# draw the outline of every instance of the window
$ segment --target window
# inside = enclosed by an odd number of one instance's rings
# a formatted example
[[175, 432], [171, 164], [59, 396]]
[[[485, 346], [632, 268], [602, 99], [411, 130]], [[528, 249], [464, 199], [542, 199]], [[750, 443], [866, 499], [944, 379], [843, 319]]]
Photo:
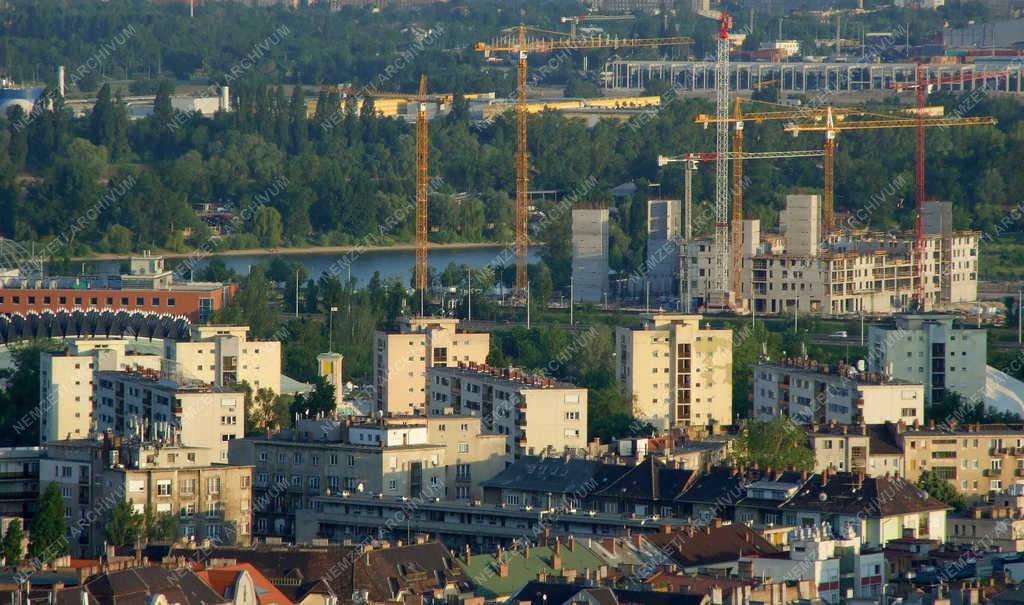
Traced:
[[355, 456], [353, 455], [348, 455], [346, 456], [347, 460], [347, 465], [351, 467], [356, 465], [355, 464]]
[[157, 480], [157, 496], [171, 496], [172, 494], [171, 480]]
[[388, 489], [394, 491], [392, 490], [397, 490], [397, 480], [393, 479], [389, 479], [388, 482]]
[[462, 454], [466, 454], [469, 453], [469, 446], [468, 442], [460, 442], [458, 445], [458, 453]]
[[268, 460], [268, 456], [267, 452], [259, 452], [258, 456], [258, 460], [261, 462], [265, 462]]
[[293, 455], [293, 463], [296, 464], [302, 464], [303, 462], [303, 456], [301, 452], [295, 452]]
[[515, 494], [506, 495], [506, 504], [514, 506], [520, 504], [520, 499], [519, 495]]
[[211, 477], [207, 479], [207, 494], [219, 494], [221, 491], [221, 479], [218, 477]]
[[329, 457], [329, 464], [332, 465], [337, 465], [338, 463], [338, 455], [336, 454], [330, 454]]
[[308, 484], [309, 488], [315, 490], [319, 489], [320, 483], [320, 476], [308, 476]]
[[318, 455], [311, 455], [310, 460], [311, 464], [314, 466], [319, 466], [320, 464], [320, 456]]
[[[251, 477], [247, 475], [240, 476], [240, 487], [244, 489], [249, 488], [251, 484]], [[263, 473], [264, 477], [267, 474]]]
[[179, 490], [181, 495], [186, 496], [194, 495], [196, 487], [196, 479], [181, 479], [179, 482]]

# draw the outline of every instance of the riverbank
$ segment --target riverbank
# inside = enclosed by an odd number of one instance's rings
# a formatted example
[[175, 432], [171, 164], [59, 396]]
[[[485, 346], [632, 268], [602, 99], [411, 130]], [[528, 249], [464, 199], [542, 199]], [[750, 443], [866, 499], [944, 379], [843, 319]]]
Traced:
[[[157, 251], [153, 253], [169, 260], [188, 258], [199, 256], [204, 258], [223, 257], [268, 256], [278, 255], [283, 256], [298, 256], [324, 254], [337, 254], [391, 252], [407, 252], [415, 250], [415, 243], [401, 243], [383, 246], [365, 246], [357, 245], [335, 246], [317, 246], [237, 249], [213, 251], [208, 252], [194, 251], [180, 253]], [[431, 244], [429, 250], [450, 251], [491, 249], [515, 245], [511, 243], [479, 242], [461, 242], [463, 243]], [[99, 261], [128, 261], [132, 254], [98, 253], [86, 256], [72, 257], [72, 261], [80, 262]]]

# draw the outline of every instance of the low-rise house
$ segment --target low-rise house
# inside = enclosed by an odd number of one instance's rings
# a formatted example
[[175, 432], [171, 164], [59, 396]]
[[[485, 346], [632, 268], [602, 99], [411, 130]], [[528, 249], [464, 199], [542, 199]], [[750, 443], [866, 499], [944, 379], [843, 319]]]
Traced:
[[796, 493], [808, 479], [808, 475], [794, 471], [778, 471], [766, 470], [759, 479], [744, 484], [744, 496], [736, 504], [734, 519], [740, 523], [751, 523], [757, 526], [766, 526], [770, 527], [791, 522], [786, 520], [782, 508]]
[[595, 491], [586, 498], [594, 510], [606, 513], [631, 514], [640, 517], [677, 517], [674, 504], [676, 499], [697, 475], [696, 471], [683, 469], [676, 465], [661, 465], [655, 462], [653, 457], [649, 456], [641, 462], [613, 480], [607, 485]]
[[211, 568], [196, 572], [198, 576], [219, 594], [228, 599], [234, 605], [293, 605], [291, 601], [261, 573], [250, 564], [244, 563]]
[[752, 555], [768, 556], [778, 554], [780, 550], [768, 542], [757, 532], [744, 524], [724, 522], [715, 518], [710, 524], [703, 527], [688, 526], [683, 528], [665, 527], [661, 533], [643, 535], [643, 539], [657, 548], [660, 552], [658, 557], [646, 564], [646, 573], [640, 572], [644, 578], [657, 570], [658, 566], [670, 563], [688, 573], [711, 569], [737, 571], [741, 557]]

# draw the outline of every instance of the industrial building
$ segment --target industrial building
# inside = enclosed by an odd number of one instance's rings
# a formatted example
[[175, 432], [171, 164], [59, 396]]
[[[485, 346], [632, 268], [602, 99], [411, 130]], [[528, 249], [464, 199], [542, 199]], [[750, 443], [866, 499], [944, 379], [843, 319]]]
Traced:
[[601, 302], [608, 293], [609, 247], [609, 210], [605, 207], [578, 207], [572, 209], [572, 263], [573, 297], [574, 302]]
[[679, 257], [678, 243], [680, 224], [680, 200], [653, 199], [648, 201], [646, 264], [646, 277], [650, 294], [654, 296], [673, 296], [678, 294]]
[[919, 423], [924, 416], [924, 388], [922, 384], [910, 382], [875, 373], [859, 372], [856, 368], [846, 365], [832, 366], [801, 358], [776, 362], [764, 361], [753, 366], [753, 414], [756, 419], [769, 420], [780, 417], [788, 417], [798, 424], [829, 423], [844, 425], [865, 423], [874, 424], [889, 422]]
[[[780, 215], [780, 233], [762, 233], [759, 220], [743, 220], [742, 274], [740, 299], [757, 314], [791, 314], [795, 312], [831, 316], [858, 314], [891, 314], [909, 310], [914, 302], [917, 270], [913, 257], [914, 237], [912, 233], [879, 233], [851, 229], [822, 238], [820, 200], [818, 195], [787, 195], [785, 208]], [[941, 218], [948, 214], [941, 202], [925, 203], [926, 221], [923, 244], [925, 252], [923, 290], [925, 310], [941, 310], [977, 300], [978, 249], [981, 233], [972, 231], [953, 231], [948, 221]], [[696, 302], [703, 303], [711, 295], [714, 254], [711, 240], [689, 241], [686, 261], [691, 291]]]
[[484, 364], [490, 349], [489, 333], [472, 333], [459, 331], [459, 319], [423, 317], [400, 318], [398, 331], [376, 331], [374, 337], [373, 372], [378, 411], [399, 415], [419, 413], [424, 414], [427, 408], [427, 370], [433, 367], [459, 363]]
[[461, 364], [457, 367], [433, 367], [428, 372], [429, 415], [433, 416], [470, 415], [482, 418], [487, 431], [505, 436], [507, 442], [505, 451], [509, 462], [523, 455], [557, 454], [582, 452], [587, 446], [588, 389], [541, 376], [530, 375], [514, 368], [495, 368], [482, 364]]
[[732, 424], [732, 330], [701, 326], [701, 316], [677, 314], [652, 314], [643, 316], [643, 324], [637, 329], [618, 327], [615, 336], [617, 380], [631, 398], [633, 416], [662, 430], [674, 427], [705, 426], [711, 423]]
[[955, 315], [928, 314], [924, 315], [897, 315], [887, 323], [871, 325], [868, 330], [868, 371], [886, 373], [897, 378], [923, 383], [926, 403], [934, 403], [942, 400], [947, 393], [955, 393], [972, 402], [982, 401], [985, 393], [987, 348], [987, 331], [975, 328], [955, 327]]

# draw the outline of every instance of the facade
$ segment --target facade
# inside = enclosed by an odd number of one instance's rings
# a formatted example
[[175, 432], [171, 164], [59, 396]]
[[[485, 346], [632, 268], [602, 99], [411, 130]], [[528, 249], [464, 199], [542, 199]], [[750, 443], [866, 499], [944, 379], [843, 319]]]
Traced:
[[1005, 553], [1017, 553], [1024, 550], [1024, 501], [1020, 484], [1015, 484], [1002, 493], [993, 496], [994, 503], [988, 504], [977, 504], [967, 509], [964, 514], [950, 517], [947, 522], [946, 542], [958, 546], [972, 546], [983, 542], [987, 548], [996, 548]]
[[267, 387], [277, 394], [281, 393], [281, 346], [279, 341], [249, 341], [248, 328], [244, 326], [204, 325], [192, 327], [191, 339], [183, 342], [165, 340], [165, 356], [170, 365], [169, 371], [184, 378], [209, 383], [218, 387], [230, 387], [246, 381], [254, 391]]
[[128, 349], [128, 340], [112, 339], [86, 339], [70, 339], [62, 352], [40, 352], [40, 444], [62, 439], [78, 439], [87, 437], [93, 433], [94, 375], [99, 370], [114, 371], [119, 370], [144, 369], [158, 371], [162, 368], [160, 356], [137, 353]]
[[755, 418], [768, 420], [781, 416], [789, 417], [798, 424], [826, 423], [849, 424], [877, 424], [887, 422], [919, 422], [923, 417], [924, 400], [923, 385], [886, 377], [881, 374], [861, 373], [851, 366], [827, 366], [805, 359], [788, 359], [781, 362], [762, 362], [754, 365], [753, 400], [753, 413]]
[[882, 476], [888, 473], [906, 476], [905, 463], [901, 441], [897, 437], [896, 426], [891, 424], [879, 425], [829, 425], [811, 425], [808, 429], [808, 445], [815, 455], [815, 472], [823, 472], [827, 469], [843, 472], [860, 472], [872, 477]]
[[906, 460], [906, 478], [911, 481], [917, 481], [923, 471], [930, 471], [946, 479], [970, 501], [977, 501], [999, 493], [1019, 482], [1024, 474], [1024, 425], [996, 425], [958, 424], [953, 421], [950, 426], [923, 425], [899, 427], [899, 437]]
[[35, 512], [39, 491], [39, 461], [43, 454], [43, 447], [11, 447], [9, 448], [0, 448], [0, 518], [21, 518], [23, 528], [27, 528]]
[[398, 331], [377, 331], [374, 336], [373, 369], [378, 411], [399, 415], [425, 412], [427, 408], [427, 370], [432, 367], [442, 367], [460, 362], [481, 364], [485, 362], [490, 346], [489, 333], [470, 333], [458, 331], [458, 319], [421, 317], [401, 318]]
[[210, 448], [218, 453], [218, 462], [228, 461], [228, 441], [245, 436], [244, 392], [201, 382], [178, 382], [162, 378], [159, 372], [144, 370], [139, 371], [100, 371], [96, 373], [96, 397], [95, 418], [96, 434], [111, 433], [118, 436], [128, 437], [133, 436], [142, 440], [165, 440], [195, 447]]
[[[889, 314], [903, 312], [910, 308], [916, 295], [916, 264], [913, 259], [914, 237], [912, 233], [874, 233], [852, 228], [823, 240], [820, 231], [820, 204], [817, 196], [789, 195], [780, 217], [781, 233], [762, 233], [759, 220], [744, 220], [741, 291], [739, 297], [758, 314], [791, 314], [795, 312], [829, 316], [864, 314]], [[943, 230], [925, 233], [924, 293], [926, 310], [948, 309], [958, 304], [977, 301], [977, 284], [979, 232]], [[689, 243], [686, 262], [691, 296], [698, 304], [707, 301], [710, 295], [713, 252], [710, 240], [697, 240]]]
[[700, 325], [701, 317], [697, 315], [669, 314], [644, 315], [640, 329], [616, 328], [616, 379], [631, 397], [634, 416], [662, 429], [683, 426], [705, 426], [711, 423], [732, 424], [732, 330], [714, 329]]
[[501, 369], [475, 364], [464, 365], [460, 363], [458, 367], [434, 367], [429, 370], [429, 416], [469, 415], [479, 417], [488, 433], [503, 435], [507, 441], [506, 449], [507, 459], [511, 461], [520, 456], [547, 453], [558, 454], [585, 450], [587, 443], [587, 389], [544, 377], [528, 375], [513, 368]]
[[653, 199], [648, 201], [646, 267], [646, 277], [652, 296], [678, 296], [679, 254], [679, 200]]
[[343, 493], [379, 494], [383, 497], [428, 497], [468, 501], [481, 498], [480, 483], [504, 469], [506, 441], [504, 436], [484, 433], [480, 417], [449, 416], [445, 417], [391, 417], [373, 421], [354, 422], [335, 419], [299, 419], [296, 428], [268, 438], [247, 438], [230, 442], [230, 462], [255, 466], [255, 497], [265, 505], [256, 507], [255, 535], [294, 538], [296, 512], [310, 507], [315, 496]]
[[926, 314], [922, 315], [897, 315], [889, 323], [870, 326], [868, 333], [868, 371], [883, 372], [898, 378], [923, 384], [926, 402], [938, 402], [948, 393], [955, 393], [972, 402], [980, 401], [985, 395], [987, 347], [987, 331], [954, 326], [956, 315]]
[[573, 298], [574, 302], [601, 302], [608, 295], [609, 245], [609, 210], [605, 208], [572, 208], [572, 260]]
[[102, 309], [118, 311], [137, 311], [185, 316], [192, 321], [204, 322], [230, 302], [237, 288], [235, 285], [210, 282], [178, 281], [172, 271], [164, 269], [163, 257], [154, 256], [131, 257], [129, 274], [106, 277], [48, 277], [40, 279], [21, 274], [3, 276], [0, 280], [0, 314], [37, 312], [79, 309]]
[[91, 557], [103, 551], [105, 519], [111, 510], [127, 498], [140, 513], [149, 505], [157, 515], [170, 514], [177, 516], [178, 536], [187, 539], [215, 538], [226, 544], [249, 544], [251, 537], [251, 466], [218, 464], [219, 452], [210, 449], [181, 446], [168, 440], [154, 441], [125, 440], [108, 434], [102, 441], [93, 439], [61, 440], [48, 443], [39, 464], [39, 490], [43, 490], [51, 483], [57, 483], [65, 500], [66, 517], [69, 525], [69, 545], [72, 556]]
[[827, 603], [841, 603], [845, 598], [874, 599], [880, 598], [885, 582], [885, 558], [882, 549], [862, 548], [860, 538], [847, 528], [846, 535], [835, 537], [828, 526], [795, 529], [788, 538], [789, 552], [787, 557], [772, 557], [748, 556], [741, 559], [740, 564], [753, 577], [771, 578], [780, 581], [809, 580], [817, 587], [820, 598]]

